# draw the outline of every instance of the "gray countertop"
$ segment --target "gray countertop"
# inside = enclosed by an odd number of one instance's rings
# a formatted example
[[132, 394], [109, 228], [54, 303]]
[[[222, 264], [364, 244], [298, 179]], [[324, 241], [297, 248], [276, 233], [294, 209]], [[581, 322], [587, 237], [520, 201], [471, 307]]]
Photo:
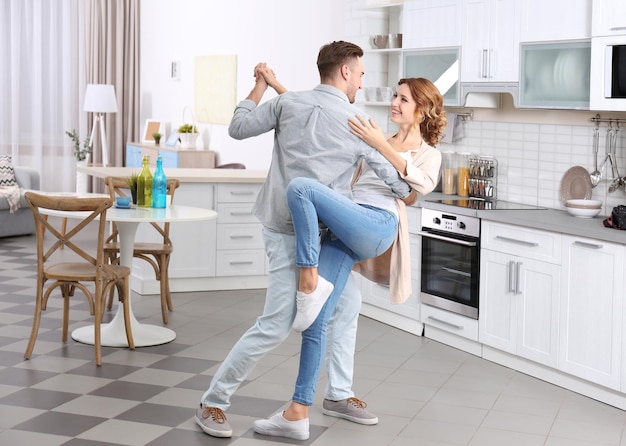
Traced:
[[577, 236], [586, 237], [604, 241], [620, 243], [626, 245], [626, 231], [603, 227], [602, 221], [606, 216], [599, 215], [593, 218], [581, 218], [572, 216], [564, 210], [553, 209], [511, 210], [477, 210], [439, 203], [428, 202], [427, 200], [451, 199], [451, 197], [437, 192], [433, 192], [420, 198], [415, 206], [445, 211], [461, 215], [475, 216], [485, 220], [522, 226]]

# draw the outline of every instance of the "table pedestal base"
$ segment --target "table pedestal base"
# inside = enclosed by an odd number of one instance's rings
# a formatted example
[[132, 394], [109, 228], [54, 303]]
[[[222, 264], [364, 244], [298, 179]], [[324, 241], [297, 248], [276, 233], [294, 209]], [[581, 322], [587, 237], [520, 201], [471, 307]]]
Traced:
[[[160, 345], [173, 341], [176, 337], [176, 333], [172, 330], [164, 327], [154, 325], [140, 324], [131, 312], [131, 330], [134, 342], [136, 347], [142, 347]], [[101, 324], [101, 345], [104, 347], [128, 347], [124, 325], [123, 308], [120, 304], [116, 314], [111, 323]], [[77, 328], [72, 332], [71, 336], [75, 341], [91, 345], [94, 345], [94, 325]]]

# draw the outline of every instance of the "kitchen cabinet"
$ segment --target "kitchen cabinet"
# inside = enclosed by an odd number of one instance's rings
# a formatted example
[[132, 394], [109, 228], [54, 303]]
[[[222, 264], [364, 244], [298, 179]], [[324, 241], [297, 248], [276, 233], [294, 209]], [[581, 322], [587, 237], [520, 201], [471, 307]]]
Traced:
[[217, 189], [217, 207], [216, 272], [216, 276], [249, 276], [262, 275], [266, 274], [265, 259], [266, 259], [262, 234], [262, 225], [252, 213], [252, 208], [260, 190], [260, 185], [250, 184], [218, 184]]
[[457, 47], [461, 45], [461, 13], [460, 0], [419, 0], [404, 3], [403, 15], [403, 47], [409, 49], [417, 49], [451, 47]]
[[403, 59], [403, 77], [422, 77], [430, 80], [436, 85], [443, 97], [445, 106], [461, 106], [460, 85], [460, 47], [453, 47], [451, 48], [442, 48], [426, 50], [408, 50], [404, 52]]
[[626, 35], [626, 3], [622, 0], [593, 0], [592, 7], [592, 22], [591, 31], [593, 37]]
[[521, 19], [520, 42], [554, 42], [572, 40], [588, 39], [591, 37], [592, 9], [592, 0], [521, 0]]
[[558, 355], [558, 313], [561, 281], [560, 248], [560, 234], [517, 227], [490, 222], [483, 222], [481, 260], [479, 330], [479, 339], [481, 343], [530, 360], [552, 367], [556, 367]]
[[563, 270], [560, 321], [560, 340], [559, 369], [563, 371], [606, 387], [624, 391], [621, 387], [622, 335], [624, 289], [624, 245], [580, 237], [565, 235], [563, 239]]
[[516, 82], [518, 78], [519, 56], [519, 18], [517, 8], [518, 0], [462, 0], [462, 56], [461, 77], [462, 83], [503, 82]]
[[519, 105], [523, 107], [532, 108], [589, 109], [590, 99], [591, 49], [591, 40], [542, 44], [532, 44], [522, 43], [521, 48], [521, 59]]
[[152, 144], [146, 144], [129, 142], [126, 146], [126, 167], [131, 167], [142, 168], [143, 156], [149, 156], [149, 167], [155, 167], [157, 157], [161, 155], [164, 168], [213, 168], [215, 165], [215, 152], [206, 150], [184, 150], [173, 147], [159, 146]]

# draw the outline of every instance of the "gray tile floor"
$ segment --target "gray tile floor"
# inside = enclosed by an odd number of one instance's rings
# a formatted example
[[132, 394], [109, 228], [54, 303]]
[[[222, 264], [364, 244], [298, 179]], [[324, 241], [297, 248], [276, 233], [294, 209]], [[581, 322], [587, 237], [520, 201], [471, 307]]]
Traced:
[[[307, 442], [259, 436], [250, 429], [254, 419], [269, 416], [286, 404], [292, 392], [299, 358], [299, 335], [293, 333], [283, 345], [265, 357], [234, 397], [232, 407], [227, 413], [234, 430], [233, 439], [216, 439], [203, 434], [192, 420], [195, 408], [216, 367], [242, 333], [249, 327], [263, 306], [264, 290], [190, 293], [178, 293], [173, 296], [175, 307], [168, 326], [177, 332], [176, 340], [166, 345], [129, 350], [104, 347], [102, 367], [95, 367], [92, 347], [71, 341], [64, 345], [60, 342], [60, 299], [52, 299], [43, 321], [33, 356], [28, 362], [22, 358], [30, 331], [35, 281], [34, 237], [0, 238], [0, 445], [187, 445], [231, 445], [312, 444], [316, 446], [347, 444], [409, 446], [419, 445], [526, 446], [626, 445], [625, 412], [438, 343], [406, 333], [362, 316], [360, 321], [356, 360], [355, 391], [381, 419], [377, 426], [362, 426], [322, 415], [319, 408], [322, 396], [319, 391], [311, 415], [311, 437]], [[136, 317], [144, 323], [162, 324], [157, 296], [132, 296]], [[87, 304], [77, 296], [70, 312], [72, 330], [90, 322]]]

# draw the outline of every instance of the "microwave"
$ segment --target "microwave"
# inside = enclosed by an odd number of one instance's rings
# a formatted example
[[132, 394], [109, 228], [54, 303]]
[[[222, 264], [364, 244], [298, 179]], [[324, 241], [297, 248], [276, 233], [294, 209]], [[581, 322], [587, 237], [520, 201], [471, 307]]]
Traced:
[[626, 35], [623, 36], [608, 36], [592, 38], [591, 53], [590, 96], [590, 110], [626, 111]]

